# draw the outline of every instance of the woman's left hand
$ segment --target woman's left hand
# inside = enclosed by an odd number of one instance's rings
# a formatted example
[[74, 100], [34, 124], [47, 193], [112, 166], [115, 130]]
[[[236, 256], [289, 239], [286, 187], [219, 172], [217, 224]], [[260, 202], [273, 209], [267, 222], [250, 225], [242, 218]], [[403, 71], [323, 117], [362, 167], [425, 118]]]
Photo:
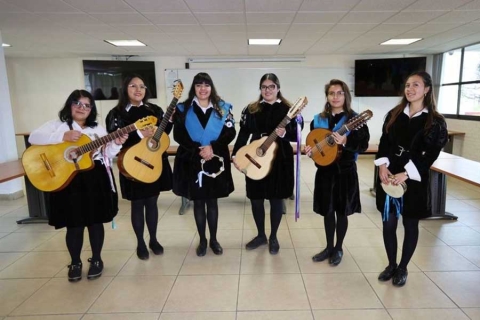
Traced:
[[332, 135], [337, 145], [338, 144], [345, 145], [347, 141], [347, 136], [345, 135], [341, 135], [334, 131]]
[[285, 128], [276, 128], [275, 131], [277, 135], [277, 136], [282, 137], [284, 137], [286, 130]]
[[208, 146], [204, 146], [200, 147], [200, 151], [199, 154], [203, 159], [207, 161], [212, 159], [213, 157], [213, 150], [211, 146], [212, 145], [206, 145]]
[[398, 173], [393, 176], [392, 183], [394, 185], [398, 185], [404, 182], [408, 179], [408, 176], [404, 174], [406, 173], [400, 172], [402, 173]]
[[123, 145], [128, 138], [129, 135], [128, 134], [124, 134], [120, 137], [115, 139], [114, 142], [115, 144], [119, 145]]

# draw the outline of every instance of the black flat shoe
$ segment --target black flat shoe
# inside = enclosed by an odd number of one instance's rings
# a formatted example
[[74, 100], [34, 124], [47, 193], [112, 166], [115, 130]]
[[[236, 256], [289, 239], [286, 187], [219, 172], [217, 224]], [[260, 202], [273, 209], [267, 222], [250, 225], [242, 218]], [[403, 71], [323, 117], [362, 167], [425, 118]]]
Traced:
[[149, 253], [147, 248], [145, 247], [147, 246], [138, 246], [136, 252], [137, 250], [137, 255], [139, 259], [144, 260], [148, 260], [149, 258]]
[[206, 255], [207, 247], [207, 242], [206, 240], [204, 241], [200, 241], [199, 245], [197, 246], [196, 251], [197, 256], [201, 257]]
[[218, 241], [214, 240], [210, 240], [210, 247], [215, 255], [222, 255], [223, 253], [223, 249], [219, 243]]
[[400, 287], [405, 285], [407, 280], [408, 272], [406, 268], [404, 268], [398, 267], [394, 275], [393, 276], [392, 281], [393, 285]]
[[252, 250], [258, 248], [259, 246], [267, 244], [268, 241], [267, 240], [266, 236], [257, 236], [245, 245], [247, 250]]
[[80, 262], [81, 263], [73, 264], [69, 265], [68, 277], [68, 281], [72, 282], [76, 282], [82, 279], [82, 263]]
[[315, 262], [320, 262], [325, 260], [331, 256], [331, 250], [330, 250], [326, 248], [324, 250], [317, 254], [312, 257], [312, 260]]
[[334, 250], [332, 254], [329, 259], [329, 264], [335, 266], [339, 265], [342, 260], [343, 255], [343, 251], [341, 250]]
[[149, 245], [150, 248], [155, 255], [162, 255], [164, 252], [164, 248], [162, 246], [158, 241], [153, 241], [155, 242], [150, 242]]
[[277, 239], [278, 238], [271, 238], [269, 241], [269, 250], [270, 254], [274, 255], [278, 254], [280, 248], [279, 243]]
[[378, 280], [383, 281], [389, 281], [394, 275], [397, 269], [397, 264], [393, 265], [390, 265], [385, 268], [385, 270], [380, 273], [378, 277]]
[[90, 263], [90, 267], [88, 272], [87, 279], [91, 279], [90, 280], [98, 278], [101, 276], [104, 268], [103, 261], [101, 260], [94, 260], [91, 258], [87, 259]]

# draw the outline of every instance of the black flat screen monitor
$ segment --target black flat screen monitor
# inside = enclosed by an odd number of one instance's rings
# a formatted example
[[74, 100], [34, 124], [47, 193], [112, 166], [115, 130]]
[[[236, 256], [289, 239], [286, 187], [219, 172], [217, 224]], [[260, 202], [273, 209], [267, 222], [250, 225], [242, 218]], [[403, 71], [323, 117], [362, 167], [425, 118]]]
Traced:
[[91, 60], [83, 60], [84, 75], [85, 85], [85, 89], [91, 93], [95, 100], [118, 100], [123, 80], [127, 76], [133, 74], [137, 74], [145, 79], [145, 83], [152, 99], [157, 97], [155, 74], [155, 67], [154, 62], [136, 61], [113, 61]]
[[363, 97], [370, 96], [399, 96], [403, 93], [405, 79], [412, 73], [418, 71], [425, 71], [426, 63], [426, 57], [415, 57], [413, 58], [376, 59], [362, 60], [355, 60], [355, 96]]

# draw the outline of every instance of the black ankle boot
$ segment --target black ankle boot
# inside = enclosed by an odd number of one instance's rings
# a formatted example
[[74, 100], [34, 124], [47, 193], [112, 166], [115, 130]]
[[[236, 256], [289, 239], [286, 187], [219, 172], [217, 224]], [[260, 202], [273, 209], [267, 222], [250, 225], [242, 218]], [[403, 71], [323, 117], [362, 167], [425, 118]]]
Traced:
[[94, 279], [99, 278], [102, 274], [104, 268], [103, 261], [101, 260], [93, 260], [93, 258], [89, 258], [88, 260], [90, 263], [90, 267], [88, 272], [87, 279]]
[[385, 268], [385, 270], [380, 273], [378, 277], [378, 280], [383, 281], [387, 281], [391, 279], [394, 275], [397, 269], [397, 264], [393, 264], [395, 265], [390, 265]]
[[78, 263], [69, 265], [68, 278], [69, 281], [72, 282], [76, 282], [82, 279], [82, 262], [80, 262]]

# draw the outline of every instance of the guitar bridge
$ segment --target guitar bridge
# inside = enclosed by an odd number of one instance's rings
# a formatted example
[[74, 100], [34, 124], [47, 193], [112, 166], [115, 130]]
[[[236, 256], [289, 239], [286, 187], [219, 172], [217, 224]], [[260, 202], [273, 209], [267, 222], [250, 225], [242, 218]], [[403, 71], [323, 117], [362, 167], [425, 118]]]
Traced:
[[49, 173], [51, 177], [55, 177], [55, 172], [53, 171], [51, 166], [45, 154], [43, 152], [40, 156], [43, 163], [46, 169]]
[[149, 168], [153, 170], [154, 168], [154, 166], [147, 161], [136, 156], [135, 155], [134, 160], [135, 160], [139, 162]]
[[261, 169], [261, 165], [254, 159], [248, 154], [245, 155], [248, 160], [259, 169]]

